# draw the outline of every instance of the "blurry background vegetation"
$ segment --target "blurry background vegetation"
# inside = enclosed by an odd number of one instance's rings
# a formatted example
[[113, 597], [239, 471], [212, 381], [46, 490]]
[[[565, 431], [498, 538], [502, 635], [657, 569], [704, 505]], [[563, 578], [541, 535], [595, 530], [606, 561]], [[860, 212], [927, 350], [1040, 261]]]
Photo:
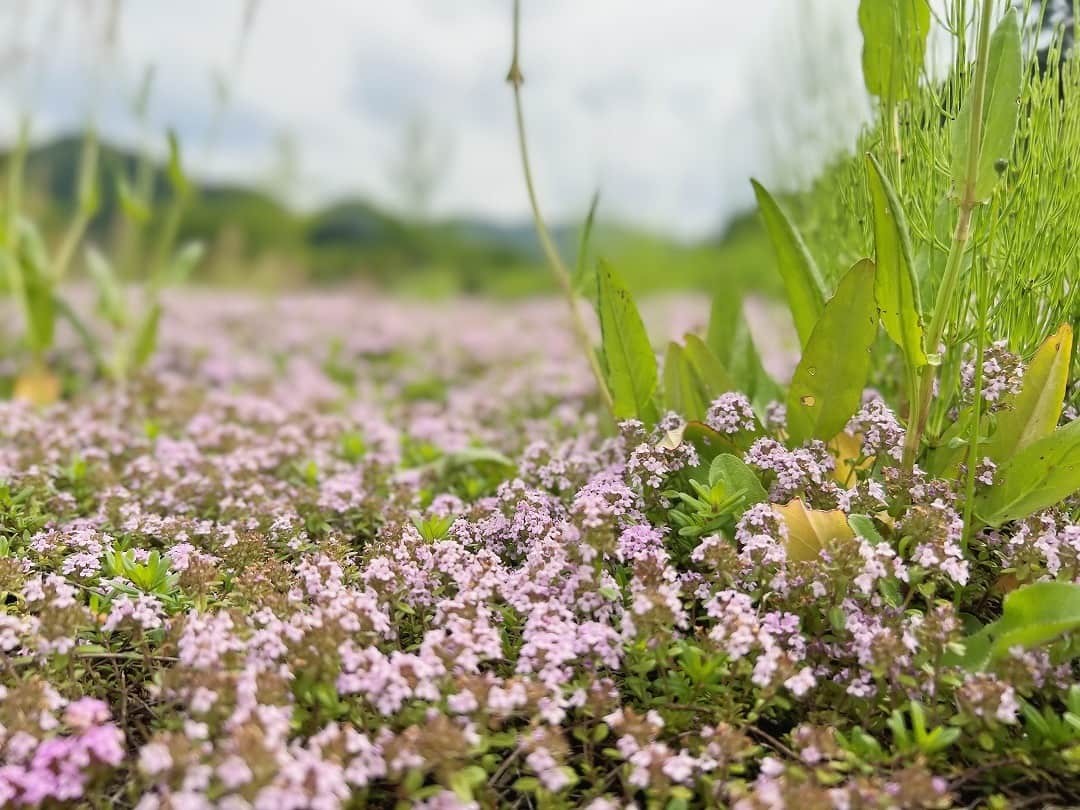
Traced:
[[[206, 144], [181, 137], [195, 193], [185, 208], [178, 241], [201, 240], [208, 252], [193, 274], [193, 282], [284, 288], [306, 284], [371, 283], [405, 293], [437, 296], [461, 293], [518, 296], [553, 290], [529, 219], [449, 214], [432, 206], [451, 166], [465, 148], [418, 108], [401, 114], [394, 156], [380, 155], [390, 197], [365, 188], [318, 206], [294, 207], [286, 203], [305, 182], [300, 166], [304, 145], [282, 128], [275, 137], [273, 166], [268, 176], [238, 181], [208, 180], [197, 159], [236, 124], [225, 109], [243, 82], [242, 55], [258, 49], [259, 24], [256, 0], [236, 0], [244, 12], [237, 47], [204, 95], [218, 97]], [[769, 22], [766, 54], [738, 66], [737, 75], [700, 76], [701, 87], [737, 85], [750, 101], [735, 124], [757, 134], [761, 141], [757, 165], [745, 166], [728, 153], [732, 121], [716, 132], [713, 153], [699, 155], [704, 184], [712, 184], [728, 197], [707, 233], [674, 235], [672, 229], [629, 224], [625, 194], [612, 205], [601, 182], [598, 222], [591, 237], [590, 254], [610, 258], [635, 294], [671, 289], [780, 292], [775, 260], [752, 201], [747, 175], [752, 172], [768, 183], [805, 235], [814, 254], [835, 270], [865, 249], [866, 225], [850, 215], [854, 203], [839, 192], [853, 187], [853, 172], [862, 175], [860, 152], [878, 137], [873, 110], [856, 71], [845, 61], [860, 50], [855, 1], [779, 4], [784, 11]], [[76, 208], [82, 131], [40, 133], [38, 126], [27, 161], [24, 209], [54, 244]], [[99, 204], [87, 232], [87, 242], [107, 249], [121, 239], [122, 219], [115, 177], [135, 175], [141, 151], [103, 133], [96, 172]], [[574, 258], [589, 199], [582, 198], [577, 213], [552, 205], [555, 236], [567, 258]], [[530, 77], [566, 54], [533, 46], [525, 55]], [[154, 167], [153, 197], [162, 202], [170, 196], [163, 161]], [[86, 8], [107, 9], [119, 17], [138, 10], [115, 0], [91, 0]], [[558, 156], [538, 150], [537, 173], [550, 177], [559, 166]], [[502, 99], [508, 92], [495, 71], [481, 84], [485, 93]], [[117, 55], [102, 52], [89, 61], [105, 75]], [[495, 3], [483, 13], [500, 22], [509, 10]], [[0, 174], [7, 176], [10, 152], [0, 149]], [[22, 113], [33, 117], [36, 98], [30, 90]], [[505, 144], [512, 149], [512, 125], [507, 109]], [[670, 143], [656, 142], [657, 151], [679, 147], [674, 132]], [[490, 42], [500, 61], [508, 41]], [[722, 168], [714, 182], [706, 170], [711, 161]], [[509, 19], [504, 27], [492, 26], [491, 37], [509, 33]], [[547, 9], [532, 5], [542, 28]], [[55, 55], [23, 57], [27, 66]], [[64, 16], [74, 4], [55, 5]], [[657, 70], [667, 57], [654, 55]], [[718, 42], [732, 32], [715, 31]], [[731, 15], [750, 14], [743, 5]], [[191, 64], [193, 74], [207, 66]], [[856, 139], [860, 126], [871, 125]]]
[[[427, 295], [474, 293], [513, 296], [552, 291], [552, 284], [530, 221], [507, 225], [483, 219], [437, 219], [406, 217], [363, 198], [344, 199], [311, 212], [295, 212], [266, 190], [253, 186], [194, 182], [199, 189], [185, 213], [179, 240], [200, 239], [209, 247], [209, 254], [194, 276], [196, 282], [279, 286], [350, 281], [372, 282], [402, 292]], [[760, 272], [771, 260], [770, 248], [755, 212], [748, 211], [732, 219], [716, 236], [693, 243], [627, 226], [599, 223], [592, 234], [592, 250], [617, 262], [636, 293], [666, 289], [712, 289], [719, 274], [736, 286], [776, 290], [774, 274]], [[27, 211], [55, 238], [75, 210], [82, 136], [73, 134], [32, 147], [26, 163]], [[100, 205], [86, 235], [92, 243], [108, 244], [120, 228], [120, 206], [111, 176], [135, 173], [137, 154], [103, 142], [98, 166]], [[567, 256], [575, 253], [579, 237], [577, 224], [556, 227], [556, 235]], [[155, 166], [154, 195], [163, 201], [169, 195], [163, 165]], [[0, 169], [7, 172], [8, 154], [0, 155]]]
[[[380, 86], [380, 109], [366, 110], [389, 135], [374, 158], [359, 142], [349, 161], [381, 164], [367, 182], [311, 201], [312, 126], [328, 130], [335, 124], [288, 120], [284, 101], [257, 99], [277, 33], [293, 10], [245, 0], [222, 4], [207, 22], [205, 53], [186, 53], [180, 29], [171, 54], [139, 36], [167, 36], [169, 9], [158, 23], [142, 7], [119, 0], [12, 2], [0, 12], [10, 41], [0, 62], [0, 76], [8, 94], [0, 143], [0, 182], [7, 183], [18, 120], [31, 123], [31, 145], [25, 168], [23, 211], [55, 245], [78, 207], [80, 160], [87, 126], [97, 129], [101, 152], [95, 169], [98, 204], [84, 240], [110, 254], [123, 239], [123, 219], [116, 179], [138, 175], [141, 161], [156, 155], [150, 208], [161, 211], [170, 194], [162, 145], [165, 129], [177, 126], [187, 174], [196, 191], [185, 206], [177, 243], [200, 240], [208, 251], [191, 276], [192, 282], [282, 288], [307, 284], [368, 283], [411, 294], [438, 296], [460, 293], [517, 296], [553, 291], [521, 192], [518, 211], [504, 205], [493, 215], [458, 212], [445, 191], [464, 175], [482, 200], [495, 177], [504, 196], [520, 187], [503, 60], [508, 59], [509, 7], [500, 1], [450, 13], [436, 2], [409, 0], [408, 12], [441, 33], [470, 15], [482, 24], [489, 60], [471, 57], [463, 70], [465, 85], [483, 96], [483, 110], [441, 110], [440, 84], [423, 52], [424, 31], [409, 35], [417, 49], [393, 53], [382, 66], [357, 41], [355, 58]], [[684, 0], [671, 26], [658, 28], [640, 9], [579, 9], [575, 4], [529, 5], [526, 19], [528, 90], [536, 100], [537, 172], [557, 241], [572, 261], [593, 189], [601, 198], [589, 253], [615, 262], [633, 293], [669, 290], [780, 291], [770, 248], [753, 207], [747, 174], [763, 176], [778, 193], [809, 187], [821, 167], [869, 116], [869, 106], [852, 71], [859, 50], [853, 3], [836, 0], [810, 6], [771, 0], [760, 11], [741, 5], [722, 13], [694, 0]], [[616, 24], [615, 40], [643, 46], [668, 33], [683, 37], [650, 56], [647, 74], [665, 74], [654, 86], [624, 67], [628, 58], [580, 57], [573, 63], [585, 74], [600, 60], [594, 84], [578, 85], [550, 72], [566, 61], [567, 41]], [[475, 178], [477, 145], [460, 125], [469, 115], [490, 119], [506, 155], [492, 155], [488, 177]], [[250, 137], [259, 144], [245, 176], [226, 179], [209, 164], [229, 164]], [[146, 71], [157, 74], [148, 100], [151, 114], [129, 110]], [[643, 110], [669, 120], [640, 122], [641, 133], [618, 132], [624, 118]], [[311, 24], [339, 15], [332, 0], [320, 0], [311, 7]], [[660, 178], [665, 158], [675, 154], [685, 176]], [[390, 38], [395, 23], [369, 14], [368, 27]], [[251, 115], [251, 99], [269, 103], [275, 119]], [[760, 39], [762, 54], [747, 42], [716, 50], [708, 43]], [[437, 48], [453, 54], [470, 45], [450, 37]], [[656, 216], [656, 198], [684, 217]], [[70, 276], [86, 274], [80, 250]], [[552, 150], [572, 140], [575, 156]], [[201, 15], [196, 2], [181, 25]], [[553, 49], [551, 26], [561, 29]], [[618, 144], [605, 141], [614, 126]], [[332, 91], [313, 85], [313, 96]], [[755, 158], [746, 166], [747, 142]], [[670, 92], [684, 93], [676, 107]], [[575, 114], [559, 114], [565, 102]]]

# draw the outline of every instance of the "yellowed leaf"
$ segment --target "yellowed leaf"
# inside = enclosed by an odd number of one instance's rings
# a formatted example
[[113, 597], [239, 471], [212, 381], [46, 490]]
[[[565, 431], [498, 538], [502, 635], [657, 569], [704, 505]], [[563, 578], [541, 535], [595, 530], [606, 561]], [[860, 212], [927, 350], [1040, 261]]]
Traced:
[[874, 456], [863, 458], [863, 436], [859, 434], [854, 435], [844, 430], [828, 442], [828, 450], [835, 460], [834, 479], [842, 486], [848, 489], [854, 488], [857, 482], [857, 471], [869, 469], [874, 464]]
[[45, 368], [37, 367], [22, 373], [15, 381], [13, 395], [14, 399], [30, 403], [40, 407], [54, 403], [59, 399], [61, 391], [60, 378]]
[[773, 505], [774, 512], [787, 529], [786, 551], [789, 560], [808, 561], [817, 559], [823, 549], [832, 550], [854, 540], [855, 535], [847, 521], [845, 513], [840, 510], [809, 510], [801, 500], [797, 498], [784, 505]]

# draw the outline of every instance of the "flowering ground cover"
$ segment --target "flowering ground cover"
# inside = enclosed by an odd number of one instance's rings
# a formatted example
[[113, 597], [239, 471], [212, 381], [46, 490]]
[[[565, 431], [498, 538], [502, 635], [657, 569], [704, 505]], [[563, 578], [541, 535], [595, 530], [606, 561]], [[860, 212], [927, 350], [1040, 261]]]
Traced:
[[[1080, 695], [1065, 647], [1017, 648], [974, 670], [957, 653], [973, 621], [1000, 611], [1001, 595], [1023, 582], [1080, 578], [1080, 528], [1075, 497], [1000, 531], [964, 538], [956, 493], [942, 479], [902, 471], [903, 428], [871, 390], [846, 430], [863, 448], [855, 455], [815, 440], [787, 449], [782, 406], [771, 406], [763, 426], [742, 394], [726, 392], [711, 403], [703, 422], [732, 451], [709, 460], [674, 414], [649, 429], [631, 419], [614, 428], [598, 417], [592, 381], [553, 302], [424, 306], [309, 296], [278, 301], [187, 295], [174, 300], [151, 368], [125, 386], [97, 383], [46, 409], [5, 401], [0, 422], [0, 805], [15, 807], [265, 808], [408, 807], [937, 807], [1020, 798], [1064, 804], [1079, 799]], [[1023, 364], [1000, 346], [985, 360], [983, 391], [991, 409], [1018, 390]], [[676, 325], [692, 325], [702, 310], [688, 301], [668, 312]], [[995, 471], [985, 468], [977, 486], [990, 487]]]
[[[696, 300], [635, 303], [617, 267], [589, 255], [590, 211], [572, 270], [546, 227], [532, 183], [522, 110], [519, 3], [514, 2], [511, 84], [525, 179], [541, 246], [565, 301], [409, 303], [355, 293], [281, 296], [178, 291], [203, 249], [174, 243], [191, 188], [171, 137], [165, 220], [147, 231], [153, 194], [127, 197], [128, 251], [81, 254], [95, 300], [82, 300], [64, 279], [96, 208], [93, 131], [79, 163], [80, 208], [54, 251], [20, 208], [20, 171], [13, 171], [0, 224], [0, 265], [12, 302], [0, 319], [0, 807], [266, 810], [353, 808], [736, 808], [740, 810], [1080, 806], [1080, 351], [1080, 266], [1073, 167], [1080, 148], [1080, 61], [1068, 57], [1060, 28], [1043, 51], [1023, 44], [1030, 20], [992, 0], [950, 3], [939, 18], [925, 0], [862, 0], [863, 74], [879, 118], [808, 196], [815, 211], [804, 238], [789, 200], [753, 185], [788, 306], [781, 318], [733, 293], [719, 268], [710, 312]], [[935, 76], [926, 57], [932, 18], [952, 44], [953, 67]]]

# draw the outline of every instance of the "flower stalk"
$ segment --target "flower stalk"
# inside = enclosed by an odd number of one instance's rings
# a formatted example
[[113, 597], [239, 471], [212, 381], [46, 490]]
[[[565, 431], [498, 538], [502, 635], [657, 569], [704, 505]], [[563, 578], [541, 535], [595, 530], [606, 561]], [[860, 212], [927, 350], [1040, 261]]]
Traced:
[[572, 329], [588, 359], [598, 389], [609, 411], [614, 412], [614, 398], [608, 386], [583, 317], [570, 272], [563, 260], [541, 213], [531, 170], [524, 119], [521, 90], [524, 79], [520, 64], [520, 0], [515, 0], [513, 8], [513, 40], [511, 64], [506, 78], [513, 91], [517, 137], [525, 182], [535, 228], [547, 262], [568, 304]]

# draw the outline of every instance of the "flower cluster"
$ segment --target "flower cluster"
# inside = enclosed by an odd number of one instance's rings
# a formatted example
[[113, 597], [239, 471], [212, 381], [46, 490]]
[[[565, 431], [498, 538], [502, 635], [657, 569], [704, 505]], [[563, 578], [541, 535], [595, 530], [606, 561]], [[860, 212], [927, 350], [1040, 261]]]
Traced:
[[[900, 422], [880, 399], [870, 398], [846, 427], [844, 443], [785, 444], [782, 407], [760, 422], [746, 397], [727, 393], [711, 404], [705, 422], [734, 447], [762, 488], [751, 504], [708, 482], [711, 456], [670, 416], [653, 429], [631, 420], [614, 431], [588, 414], [594, 399], [587, 367], [552, 323], [558, 311], [543, 302], [503, 311], [475, 301], [420, 317], [410, 305], [385, 302], [357, 327], [352, 302], [310, 295], [268, 308], [243, 298], [178, 299], [151, 370], [125, 387], [93, 386], [47, 411], [0, 403], [0, 807], [83, 805], [140, 808], [541, 807], [937, 807], [980, 801], [1018, 782], [1042, 790], [1069, 790], [1056, 776], [1076, 762], [1080, 739], [1065, 720], [1074, 672], [1064, 657], [1020, 649], [979, 673], [955, 662], [969, 623], [1019, 583], [1080, 578], [1080, 527], [1067, 509], [1049, 509], [1023, 522], [965, 535], [957, 491], [922, 470], [900, 470]], [[703, 529], [691, 535], [669, 518], [683, 495], [701, 506]], [[985, 375], [1007, 391], [1016, 366], [996, 347]], [[1044, 768], [995, 776], [995, 763], [1032, 761]], [[979, 486], [993, 486], [994, 469], [983, 463]]]

